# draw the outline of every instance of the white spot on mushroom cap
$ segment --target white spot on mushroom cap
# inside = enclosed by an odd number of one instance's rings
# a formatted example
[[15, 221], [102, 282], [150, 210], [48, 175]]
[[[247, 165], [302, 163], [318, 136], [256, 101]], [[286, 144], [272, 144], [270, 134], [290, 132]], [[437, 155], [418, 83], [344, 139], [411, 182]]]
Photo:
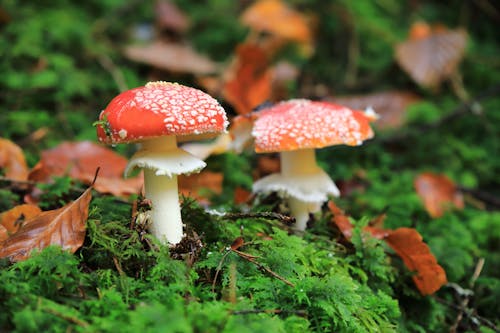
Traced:
[[125, 129], [121, 129], [118, 133], [118, 134], [121, 139], [125, 139], [127, 136], [127, 131]]

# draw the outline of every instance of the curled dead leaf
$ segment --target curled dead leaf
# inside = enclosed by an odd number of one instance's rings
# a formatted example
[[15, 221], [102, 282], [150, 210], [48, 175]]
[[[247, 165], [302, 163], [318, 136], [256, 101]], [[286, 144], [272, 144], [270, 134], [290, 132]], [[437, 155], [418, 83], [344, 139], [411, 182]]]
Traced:
[[431, 253], [429, 248], [423, 241], [422, 237], [417, 230], [410, 228], [399, 228], [389, 233], [385, 240], [388, 245], [401, 257], [407, 268], [411, 271], [416, 273], [413, 277], [414, 282], [422, 295], [428, 295], [432, 294], [447, 283], [446, 273], [442, 267], [437, 262], [435, 256]]
[[27, 179], [29, 171], [26, 162], [22, 149], [17, 145], [11, 141], [6, 139], [0, 138], [0, 169], [4, 169], [3, 171], [6, 177], [10, 179], [22, 181]]
[[[412, 228], [399, 228], [395, 230], [383, 229], [381, 225], [386, 214], [381, 214], [373, 221], [373, 225], [366, 226], [363, 230], [370, 234], [375, 238], [384, 240], [402, 259], [405, 265], [411, 272], [415, 272], [413, 279], [417, 288], [422, 295], [429, 295], [435, 292], [447, 282], [445, 270], [437, 263], [437, 260], [423, 240], [418, 231]], [[347, 240], [351, 239], [353, 226], [345, 214], [333, 201], [329, 201], [328, 206], [333, 215], [332, 222], [341, 232]]]
[[259, 0], [247, 8], [243, 13], [240, 19], [243, 24], [258, 32], [266, 32], [277, 36], [281, 38], [306, 43], [310, 43], [312, 39], [312, 34], [306, 19], [300, 12], [294, 10], [284, 2], [279, 0]]
[[196, 52], [191, 46], [178, 43], [170, 43], [157, 41], [146, 45], [136, 45], [126, 47], [124, 52], [126, 57], [134, 61], [147, 64], [157, 68], [173, 72], [189, 73], [196, 74], [209, 74], [215, 72], [217, 68], [216, 64], [208, 58]]
[[244, 244], [244, 240], [243, 237], [237, 237], [230, 246], [232, 250], [237, 250]]
[[417, 27], [410, 30], [410, 39], [407, 40], [395, 46], [395, 56], [398, 63], [412, 78], [418, 84], [425, 87], [434, 87], [447, 78], [454, 72], [464, 55], [467, 39], [467, 35], [464, 29], [449, 30], [441, 25], [432, 29], [429, 27], [425, 28], [423, 22], [416, 22]]
[[463, 195], [457, 188], [455, 184], [447, 177], [443, 175], [431, 173], [423, 173], [414, 179], [414, 185], [417, 193], [423, 202], [426, 209], [430, 216], [434, 218], [440, 217], [448, 210], [454, 207], [457, 209], [463, 209], [464, 207]]
[[205, 170], [199, 173], [188, 175], [178, 175], [179, 191], [185, 196], [193, 197], [202, 203], [209, 204], [209, 198], [212, 193], [218, 194], [222, 193], [223, 174], [219, 172], [215, 172], [207, 170]]
[[405, 124], [406, 108], [412, 104], [419, 101], [420, 98], [412, 92], [404, 91], [385, 91], [376, 93], [364, 95], [329, 97], [325, 100], [335, 103], [341, 104], [353, 109], [364, 110], [371, 106], [379, 116], [378, 120], [374, 122], [374, 126], [380, 129], [398, 128]]
[[101, 193], [110, 193], [117, 196], [129, 195], [140, 192], [143, 182], [142, 177], [135, 177], [127, 179], [122, 178], [123, 173], [127, 164], [127, 159], [112, 150], [88, 141], [82, 142], [65, 142], [51, 149], [41, 152], [41, 159], [29, 174], [29, 179], [34, 181], [49, 182], [53, 176], [68, 176], [83, 182], [89, 184], [93, 181], [97, 167], [101, 170], [94, 186], [95, 190]]
[[229, 79], [225, 84], [223, 90], [224, 97], [233, 105], [238, 114], [248, 114], [257, 106], [270, 98], [272, 90], [272, 71], [269, 67], [269, 60], [264, 50], [258, 46], [253, 44], [242, 44], [237, 47], [236, 53], [237, 55], [236, 63], [233, 71], [229, 75]]
[[91, 198], [91, 188], [88, 188], [78, 199], [70, 203], [59, 209], [43, 212], [28, 220], [24, 224], [22, 228], [0, 243], [0, 258], [8, 257], [12, 261], [19, 261], [27, 259], [33, 250], [41, 250], [51, 245], [60, 245], [64, 250], [68, 250], [73, 253], [82, 245], [85, 237], [86, 223], [88, 216], [89, 205]]

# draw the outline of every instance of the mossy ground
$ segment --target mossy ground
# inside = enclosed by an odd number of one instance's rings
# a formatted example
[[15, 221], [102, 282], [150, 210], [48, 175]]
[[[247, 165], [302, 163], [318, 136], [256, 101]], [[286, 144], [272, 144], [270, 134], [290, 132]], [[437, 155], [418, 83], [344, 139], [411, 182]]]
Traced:
[[[234, 189], [251, 186], [255, 157], [252, 153], [219, 155], [208, 159], [209, 168], [225, 174], [223, 194], [211, 197], [215, 213], [209, 213], [187, 197], [182, 211], [189, 238], [175, 251], [158, 244], [131, 217], [132, 201], [93, 193], [84, 247], [72, 255], [51, 246], [24, 262], [10, 264], [4, 259], [0, 264], [0, 330], [22, 332], [138, 332], [306, 332], [447, 332], [456, 321], [464, 298], [458, 286], [474, 291], [457, 330], [491, 332], [500, 325], [500, 214], [494, 201], [481, 200], [481, 194], [500, 196], [500, 98], [493, 92], [480, 101], [482, 113], [464, 112], [437, 126], [428, 126], [462, 106], [450, 85], [444, 84], [439, 91], [428, 91], [415, 86], [393, 61], [392, 44], [405, 38], [410, 22], [420, 18], [454, 27], [461, 24], [469, 31], [469, 44], [461, 69], [464, 85], [472, 97], [499, 87], [497, 11], [461, 1], [421, 3], [417, 8], [394, 1], [290, 1], [306, 12], [317, 14], [318, 38], [314, 55], [308, 60], [298, 57], [292, 48], [281, 55], [301, 67], [301, 81], [289, 88], [292, 95], [300, 92], [301, 82], [318, 82], [338, 93], [376, 92], [384, 89], [413, 90], [424, 98], [409, 109], [409, 125], [391, 132], [377, 132], [375, 139], [358, 148], [334, 147], [318, 151], [318, 162], [337, 181], [353, 180], [363, 186], [335, 202], [352, 216], [357, 227], [352, 244], [342, 241], [327, 209], [316, 215], [314, 225], [303, 235], [294, 235], [283, 221], [254, 214], [280, 210], [281, 204], [274, 196], [247, 206], [233, 204]], [[110, 59], [130, 88], [145, 84], [150, 67], [129, 62], [119, 52], [132, 37], [130, 27], [153, 20], [151, 4], [110, 0], [79, 3], [62, 0], [18, 5], [16, 1], [5, 0], [0, 6], [0, 104], [0, 135], [22, 146], [31, 167], [39, 160], [40, 152], [65, 140], [96, 140], [92, 125], [101, 109], [118, 91], [111, 72], [101, 64]], [[446, 272], [450, 283], [435, 295], [422, 297], [414, 286], [409, 272], [384, 243], [361, 235], [361, 227], [383, 212], [387, 229], [405, 226], [418, 229]], [[199, 49], [219, 61], [226, 61], [246, 32], [237, 21], [239, 7], [234, 0], [214, 1], [213, 15], [206, 15], [207, 5], [190, 0], [178, 3], [194, 21], [187, 37]], [[443, 173], [468, 190], [465, 208], [431, 220], [412, 187], [415, 177], [425, 170]], [[59, 207], [83, 190], [82, 186], [64, 178], [45, 188], [44, 209]], [[22, 202], [22, 194], [2, 181], [0, 191], [0, 212]], [[349, 58], [346, 52], [354, 34], [358, 40], [357, 81], [346, 81]], [[196, 86], [193, 75], [165, 75], [167, 79]], [[473, 286], [470, 282], [480, 257], [486, 262]], [[242, 255], [230, 249], [236, 238], [243, 237]], [[39, 128], [48, 130], [40, 140], [30, 134]], [[128, 157], [134, 148], [120, 146], [115, 149]]]

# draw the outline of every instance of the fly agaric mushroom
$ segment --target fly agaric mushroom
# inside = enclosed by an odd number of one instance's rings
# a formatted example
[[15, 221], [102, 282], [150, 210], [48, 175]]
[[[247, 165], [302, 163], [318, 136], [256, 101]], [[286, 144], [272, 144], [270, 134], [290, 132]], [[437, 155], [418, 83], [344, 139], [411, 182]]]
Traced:
[[353, 146], [362, 144], [363, 140], [373, 137], [374, 134], [368, 122], [375, 119], [375, 113], [371, 109], [366, 112], [353, 110], [333, 103], [312, 101], [304, 99], [292, 99], [262, 110], [256, 113], [252, 132], [256, 153], [275, 152], [280, 152], [281, 172], [269, 175], [255, 182], [253, 186], [253, 192], [278, 192], [282, 197], [286, 198], [292, 214], [296, 219], [295, 228], [301, 231], [305, 230], [310, 213], [316, 212], [327, 199], [328, 195], [339, 196], [339, 191], [333, 180], [316, 164], [315, 149], [333, 145], [342, 144]]
[[207, 134], [216, 134], [225, 131], [228, 123], [225, 111], [215, 99], [200, 90], [175, 83], [161, 82], [148, 82], [145, 86], [132, 89], [124, 92], [115, 97], [101, 113], [97, 127], [97, 134], [99, 141], [110, 144], [136, 142], [140, 143], [141, 147], [131, 158], [125, 170], [127, 176], [133, 168], [144, 168], [144, 185], [146, 198], [151, 200], [152, 205], [150, 230], [160, 241], [175, 244], [179, 243], [183, 236], [183, 228], [180, 212], [177, 179], [177, 175], [198, 172], [206, 166], [205, 162], [177, 147], [177, 141], [187, 137], [194, 138]]

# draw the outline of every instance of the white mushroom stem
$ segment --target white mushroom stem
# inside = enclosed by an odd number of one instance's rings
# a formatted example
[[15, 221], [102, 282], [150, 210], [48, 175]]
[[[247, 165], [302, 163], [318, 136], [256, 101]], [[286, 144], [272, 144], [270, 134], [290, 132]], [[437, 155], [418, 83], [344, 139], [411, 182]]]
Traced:
[[[183, 236], [183, 227], [179, 202], [177, 174], [163, 175], [157, 175], [157, 170], [150, 168], [144, 168], [144, 182], [145, 196], [151, 201], [152, 209], [150, 213], [151, 219], [150, 229], [151, 233], [161, 241], [176, 244], [180, 242]], [[176, 136], [167, 136], [161, 138], [144, 141], [143, 140], [141, 150], [146, 151], [158, 151], [173, 150], [177, 149]]]
[[[281, 174], [288, 179], [292, 179], [295, 177], [301, 177], [310, 174], [317, 174], [320, 170], [316, 162], [315, 149], [301, 149], [299, 150], [280, 152], [281, 166]], [[294, 216], [296, 220], [295, 229], [303, 232], [306, 228], [310, 213], [314, 213], [320, 210], [322, 203], [317, 201], [307, 202], [299, 199], [293, 196], [289, 196], [287, 200], [292, 216]]]
[[141, 141], [141, 149], [132, 157], [127, 166], [125, 173], [128, 174], [134, 167], [144, 168], [144, 181], [145, 195], [152, 203], [150, 230], [161, 242], [167, 242], [171, 244], [176, 244], [180, 242], [183, 236], [183, 227], [179, 202], [177, 175], [181, 174], [197, 172], [207, 164], [192, 155], [177, 147], [176, 136], [166, 136], [154, 139]]
[[150, 213], [151, 219], [150, 232], [161, 241], [176, 244], [180, 242], [183, 237], [183, 228], [179, 203], [177, 175], [168, 176], [162, 175], [160, 176], [156, 175], [156, 171], [151, 169], [144, 169], [144, 184], [146, 197], [151, 201], [152, 209]]

